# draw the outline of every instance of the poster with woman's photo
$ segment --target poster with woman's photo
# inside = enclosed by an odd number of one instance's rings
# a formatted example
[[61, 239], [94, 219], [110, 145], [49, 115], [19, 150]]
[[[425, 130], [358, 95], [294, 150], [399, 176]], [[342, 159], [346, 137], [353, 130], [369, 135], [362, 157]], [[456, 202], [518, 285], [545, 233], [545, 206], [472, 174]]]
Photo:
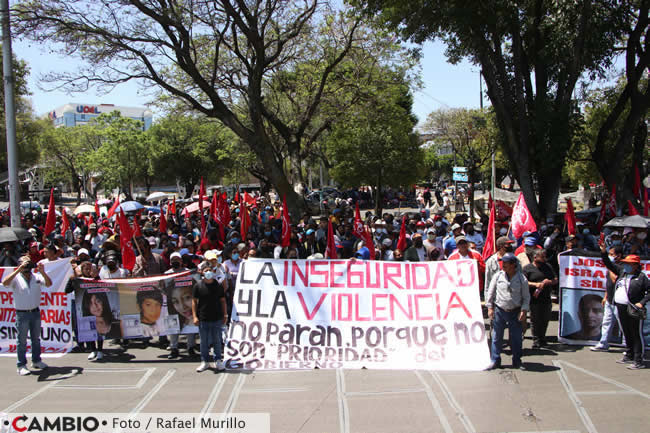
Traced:
[[100, 337], [107, 339], [121, 338], [120, 313], [120, 308], [119, 295], [115, 284], [111, 284], [101, 283], [97, 281], [80, 279], [78, 282], [78, 288], [75, 294], [78, 339], [80, 342], [95, 341]]
[[191, 313], [193, 279], [192, 274], [188, 272], [180, 274], [143, 278], [107, 280], [80, 280], [76, 293], [79, 320], [77, 326], [81, 341], [95, 341], [99, 335], [108, 338], [140, 338], [182, 333], [198, 333], [197, 327], [193, 326]]

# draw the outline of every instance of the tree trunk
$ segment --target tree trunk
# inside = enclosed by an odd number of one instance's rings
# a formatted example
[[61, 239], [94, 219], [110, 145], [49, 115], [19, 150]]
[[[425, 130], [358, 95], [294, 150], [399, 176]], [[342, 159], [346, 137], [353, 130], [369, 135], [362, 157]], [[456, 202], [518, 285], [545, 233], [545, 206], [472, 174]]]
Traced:
[[543, 176], [540, 176], [538, 180], [539, 202], [539, 209], [541, 213], [538, 217], [542, 218], [552, 214], [557, 213], [557, 208], [560, 192], [561, 176], [557, 175], [547, 175]]
[[469, 211], [469, 215], [470, 221], [474, 221], [474, 184], [475, 176], [474, 178], [473, 168], [468, 171], [468, 193]]
[[375, 215], [380, 217], [383, 213], [383, 205], [382, 190], [381, 192], [382, 186], [382, 179], [380, 173], [377, 177], [377, 182], [375, 186]]

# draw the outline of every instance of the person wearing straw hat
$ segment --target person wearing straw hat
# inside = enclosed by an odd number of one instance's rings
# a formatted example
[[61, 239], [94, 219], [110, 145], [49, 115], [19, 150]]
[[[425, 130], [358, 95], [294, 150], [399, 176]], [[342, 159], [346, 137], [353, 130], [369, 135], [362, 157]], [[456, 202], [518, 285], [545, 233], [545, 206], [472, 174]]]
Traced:
[[612, 263], [608, 256], [605, 244], [600, 242], [601, 258], [606, 267], [617, 277], [614, 286], [614, 302], [616, 306], [626, 342], [627, 350], [623, 358], [616, 362], [623, 364], [629, 364], [627, 369], [645, 369], [643, 358], [645, 344], [642, 331], [643, 321], [640, 317], [630, 313], [635, 310], [645, 312], [645, 306], [650, 299], [650, 281], [641, 268], [640, 256], [634, 255], [629, 255], [622, 259], [618, 265]]

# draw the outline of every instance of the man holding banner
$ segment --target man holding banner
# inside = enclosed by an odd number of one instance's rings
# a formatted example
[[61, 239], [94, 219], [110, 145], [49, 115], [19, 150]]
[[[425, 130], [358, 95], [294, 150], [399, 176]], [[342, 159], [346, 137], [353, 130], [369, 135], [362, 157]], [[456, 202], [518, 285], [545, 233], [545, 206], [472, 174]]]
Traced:
[[20, 260], [20, 265], [8, 276], [2, 281], [3, 285], [13, 291], [14, 305], [16, 313], [16, 326], [18, 333], [17, 340], [17, 370], [19, 375], [24, 376], [31, 374], [26, 365], [27, 334], [29, 330], [31, 341], [32, 367], [38, 369], [44, 369], [48, 366], [41, 361], [40, 330], [41, 332], [40, 306], [42, 286], [50, 287], [53, 283], [45, 271], [43, 262], [38, 265], [38, 271], [41, 275], [31, 275], [34, 265], [29, 256], [25, 255]]

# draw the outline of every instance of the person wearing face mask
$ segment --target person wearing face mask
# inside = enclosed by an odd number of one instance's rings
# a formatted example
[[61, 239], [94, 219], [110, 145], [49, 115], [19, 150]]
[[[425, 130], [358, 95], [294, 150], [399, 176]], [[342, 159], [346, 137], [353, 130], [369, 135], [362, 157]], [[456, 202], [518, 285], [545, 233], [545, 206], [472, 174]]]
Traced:
[[412, 245], [404, 251], [404, 261], [411, 261], [415, 262], [420, 261], [426, 261], [427, 255], [426, 250], [423, 245], [422, 234], [417, 233], [412, 236]]
[[[606, 277], [606, 294], [602, 301], [604, 312], [601, 329], [601, 339], [596, 345], [591, 348], [591, 351], [601, 351], [605, 352], [609, 351], [609, 340], [614, 329], [614, 321], [621, 323], [618, 315], [618, 311], [614, 302], [614, 288], [616, 279], [616, 275], [608, 270]], [[613, 264], [620, 265], [623, 250], [621, 245], [609, 248], [609, 259]]]
[[476, 231], [475, 225], [472, 222], [468, 221], [463, 224], [465, 236], [468, 242], [472, 242], [476, 244], [476, 250], [481, 253], [484, 243], [484, 238], [480, 231]]
[[553, 270], [546, 262], [546, 252], [542, 249], [537, 249], [533, 251], [533, 258], [532, 263], [528, 264], [523, 267], [523, 273], [528, 281], [530, 296], [530, 304], [531, 332], [533, 336], [533, 349], [538, 349], [547, 345], [546, 337], [546, 333], [551, 316], [552, 310], [551, 292], [553, 287], [557, 286], [558, 280]]
[[437, 239], [436, 232], [433, 228], [426, 231], [426, 238], [423, 242], [423, 245], [427, 252], [428, 257], [431, 257], [432, 252], [438, 249], [439, 253], [435, 256], [440, 258], [440, 253], [442, 250], [442, 246], [441, 242]]
[[634, 233], [631, 234], [630, 239], [628, 243], [629, 247], [629, 254], [633, 254], [642, 256], [650, 254], [650, 250], [646, 242], [647, 234], [647, 230], [641, 229], [636, 229]]
[[31, 342], [32, 366], [36, 369], [44, 369], [48, 366], [41, 359], [41, 348], [40, 344], [41, 324], [40, 311], [41, 293], [43, 286], [50, 287], [53, 283], [45, 271], [44, 264], [37, 264], [38, 274], [33, 274], [34, 265], [28, 254], [21, 257], [19, 265], [2, 281], [2, 285], [12, 291], [16, 316], [17, 342], [17, 373], [22, 376], [28, 375], [32, 372], [27, 368], [26, 352], [27, 348], [27, 335], [29, 331]]
[[[514, 241], [505, 236], [501, 236], [496, 241], [497, 252], [488, 258], [485, 263], [485, 269], [484, 290], [486, 290], [491, 280], [495, 274], [502, 270], [502, 264], [501, 259], [506, 253], [513, 252], [513, 247]], [[516, 265], [520, 268], [522, 267], [517, 260]]]
[[451, 226], [451, 233], [446, 236], [443, 241], [443, 246], [446, 258], [457, 248], [455, 241], [455, 238], [462, 235], [462, 227], [456, 223]]
[[590, 251], [598, 251], [598, 245], [596, 237], [591, 233], [591, 229], [588, 227], [584, 227], [582, 231], [583, 239], [583, 249]]
[[127, 278], [129, 275], [129, 271], [119, 266], [119, 263], [117, 253], [113, 251], [109, 251], [104, 257], [105, 262], [106, 264], [100, 269], [99, 274], [99, 279], [108, 279]]
[[618, 265], [612, 263], [608, 255], [605, 244], [601, 242], [601, 258], [606, 267], [617, 277], [614, 286], [614, 300], [619, 316], [626, 342], [627, 350], [624, 357], [617, 362], [623, 364], [629, 364], [627, 369], [641, 369], [646, 368], [643, 359], [645, 344], [641, 330], [643, 321], [629, 314], [628, 309], [631, 303], [631, 308], [644, 309], [650, 298], [650, 281], [642, 270], [639, 255], [629, 255], [622, 259]]
[[474, 250], [470, 249], [469, 243], [465, 236], [461, 235], [455, 239], [457, 247], [457, 250], [452, 253], [448, 258], [448, 260], [476, 260], [478, 266], [479, 282], [479, 288], [484, 287], [485, 263], [481, 254]]

